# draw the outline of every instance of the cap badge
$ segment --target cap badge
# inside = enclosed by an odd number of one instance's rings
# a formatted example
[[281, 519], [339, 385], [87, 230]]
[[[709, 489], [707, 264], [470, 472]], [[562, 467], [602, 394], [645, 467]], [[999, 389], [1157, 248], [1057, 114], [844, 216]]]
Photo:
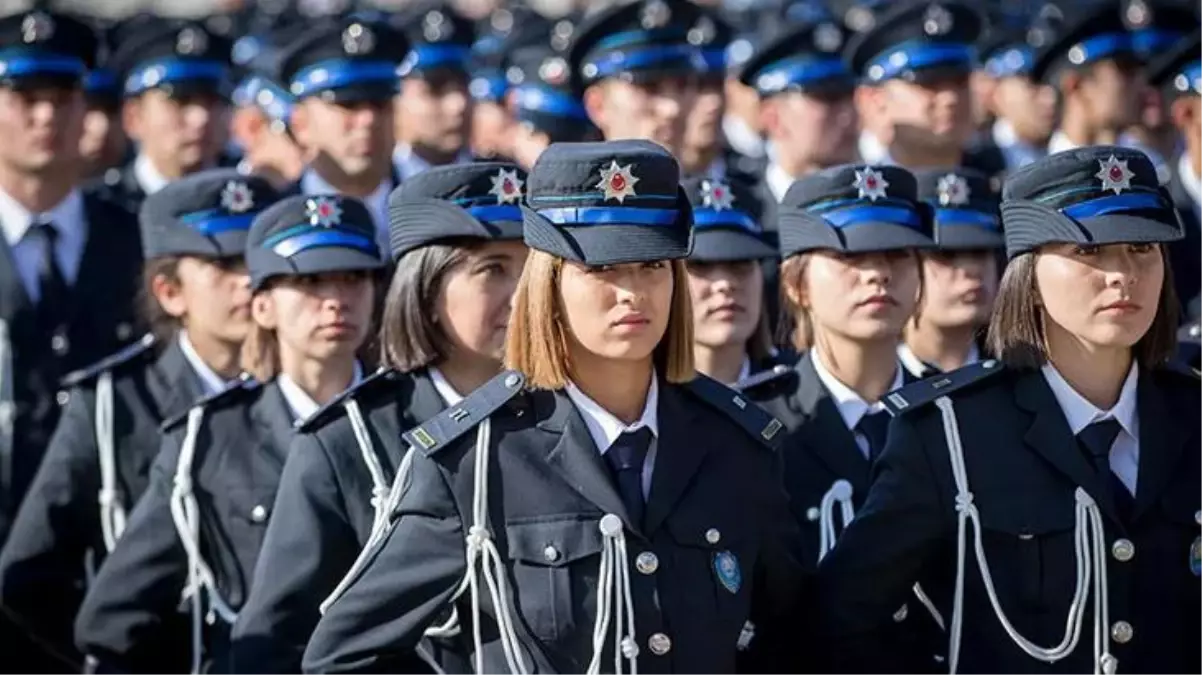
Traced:
[[176, 47], [176, 52], [181, 55], [188, 56], [197, 55], [202, 55], [208, 50], [208, 37], [204, 32], [194, 27], [185, 27], [177, 34]]
[[661, 0], [651, 0], [644, 8], [641, 14], [641, 25], [646, 30], [651, 30], [663, 27], [671, 20], [671, 11], [667, 4]]
[[224, 208], [231, 213], [239, 214], [247, 212], [254, 207], [253, 193], [245, 182], [230, 180], [225, 186], [221, 195], [221, 203]]
[[886, 189], [889, 185], [889, 183], [882, 174], [871, 167], [867, 167], [862, 171], [856, 171], [853, 187], [857, 188], [859, 198], [867, 198], [872, 201], [876, 201], [879, 198], [887, 197]]
[[564, 19], [557, 22], [553, 28], [550, 43], [553, 49], [561, 52], [567, 49], [574, 34], [575, 30], [575, 26], [572, 21]]
[[835, 25], [829, 22], [823, 22], [816, 26], [813, 32], [813, 41], [815, 46], [820, 50], [827, 53], [832, 53], [838, 51], [842, 45], [843, 41], [843, 35], [841, 30]]
[[22, 37], [23, 42], [28, 43], [34, 43], [49, 40], [53, 35], [55, 31], [55, 25], [51, 17], [41, 12], [33, 12], [24, 18], [21, 25]]
[[327, 197], [317, 197], [306, 201], [306, 216], [312, 225], [326, 227], [332, 227], [340, 223], [342, 211], [336, 201]]
[[1098, 160], [1100, 169], [1094, 176], [1102, 181], [1102, 190], [1112, 190], [1116, 195], [1121, 193], [1124, 189], [1131, 189], [1131, 180], [1135, 175], [1128, 167], [1128, 160], [1118, 160], [1113, 154], [1106, 160]]
[[965, 179], [953, 173], [949, 173], [938, 180], [937, 189], [940, 204], [944, 206], [960, 206], [968, 203], [970, 196], [970, 189]]
[[539, 77], [545, 82], [553, 86], [560, 86], [566, 82], [568, 73], [568, 69], [566, 61], [560, 57], [552, 57], [543, 61], [538, 70]]
[[716, 33], [716, 28], [713, 21], [707, 16], [702, 16], [693, 27], [688, 31], [687, 39], [690, 44], [697, 46], [708, 44], [714, 40]]
[[601, 169], [601, 180], [596, 186], [604, 191], [604, 200], [615, 199], [620, 203], [624, 203], [625, 198], [637, 195], [633, 187], [640, 179], [632, 175], [632, 164], [620, 167], [615, 161], [611, 161], [610, 167]]
[[352, 56], [370, 54], [374, 49], [376, 42], [374, 34], [370, 28], [361, 23], [356, 22], [348, 26], [342, 34], [342, 45], [345, 53]]
[[1138, 29], [1147, 26], [1151, 20], [1151, 14], [1150, 9], [1144, 0], [1130, 0], [1127, 4], [1124, 11], [1124, 18], [1129, 29]]
[[923, 21], [923, 30], [929, 36], [939, 36], [944, 35], [951, 31], [954, 25], [954, 19], [952, 15], [946, 8], [939, 4], [932, 4], [927, 9]]
[[433, 10], [425, 14], [423, 21], [423, 36], [427, 41], [432, 43], [441, 42], [451, 38], [454, 33], [454, 27], [445, 15], [440, 10]]
[[516, 203], [521, 199], [524, 183], [518, 176], [516, 170], [510, 170], [500, 169], [496, 176], [491, 177], [492, 187], [488, 192], [496, 197], [499, 204]]
[[729, 186], [719, 182], [712, 182], [707, 180], [702, 182], [702, 201], [704, 207], [713, 209], [719, 211], [726, 209], [731, 209], [734, 201], [734, 197], [730, 190]]

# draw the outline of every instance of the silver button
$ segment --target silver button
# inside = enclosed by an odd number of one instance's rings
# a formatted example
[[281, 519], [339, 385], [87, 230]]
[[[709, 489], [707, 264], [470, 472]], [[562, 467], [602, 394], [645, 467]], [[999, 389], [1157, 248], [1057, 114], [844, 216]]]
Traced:
[[706, 531], [705, 536], [706, 541], [711, 544], [716, 544], [720, 542], [721, 538], [721, 533], [715, 528], [711, 528]]
[[70, 397], [68, 391], [58, 391], [55, 397], [56, 401], [59, 406], [65, 406], [69, 401]]
[[1117, 539], [1112, 546], [1112, 554], [1115, 559], [1120, 562], [1128, 562], [1133, 558], [1135, 551], [1134, 545], [1129, 539]]
[[543, 553], [544, 559], [548, 562], [556, 562], [560, 557], [560, 553], [552, 544], [545, 547]]
[[639, 554], [636, 559], [636, 567], [639, 572], [645, 575], [650, 575], [655, 573], [658, 568], [658, 558], [654, 552], [646, 551]]
[[57, 333], [51, 337], [51, 348], [55, 353], [60, 355], [66, 353], [69, 348], [69, 342], [65, 335]]
[[648, 640], [648, 646], [652, 653], [659, 656], [667, 654], [671, 649], [671, 640], [665, 633], [653, 633]]
[[252, 509], [251, 516], [252, 521], [256, 523], [262, 523], [266, 521], [268, 516], [268, 509], [262, 505], [257, 505]]
[[814, 522], [818, 520], [820, 516], [820, 509], [817, 507], [810, 507], [806, 512], [806, 519], [810, 522]]
[[904, 604], [893, 614], [893, 620], [899, 623], [905, 621], [908, 615], [908, 605]]
[[509, 388], [515, 388], [521, 379], [515, 374], [509, 374], [505, 379], [505, 386]]
[[1114, 623], [1111, 629], [1111, 636], [1114, 641], [1121, 644], [1126, 644], [1133, 638], [1133, 627], [1127, 621], [1119, 621]]

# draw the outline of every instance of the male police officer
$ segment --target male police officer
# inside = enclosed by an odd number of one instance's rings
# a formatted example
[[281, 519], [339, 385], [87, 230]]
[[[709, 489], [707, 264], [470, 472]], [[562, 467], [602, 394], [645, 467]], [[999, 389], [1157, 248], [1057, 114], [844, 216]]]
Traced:
[[1041, 41], [1050, 38], [1050, 28], [1037, 24], [1025, 29], [994, 28], [981, 45], [979, 55], [983, 63], [981, 76], [991, 80], [986, 104], [995, 118], [989, 132], [991, 140], [1001, 150], [1008, 171], [1020, 168], [1044, 156], [1049, 137], [1055, 124], [1056, 106], [1055, 91], [1047, 84], [1033, 81], [1030, 75], [1033, 64], [1035, 45]]
[[302, 23], [296, 27], [277, 30], [268, 35], [248, 37], [238, 43], [245, 46], [247, 51], [252, 51], [241, 65], [248, 71], [233, 93], [235, 108], [231, 121], [231, 135], [243, 152], [238, 168], [242, 172], [262, 175], [281, 188], [299, 180], [304, 168], [303, 151], [293, 136], [289, 126], [294, 100], [290, 92], [275, 79], [277, 75], [275, 65], [282, 44], [304, 29]]

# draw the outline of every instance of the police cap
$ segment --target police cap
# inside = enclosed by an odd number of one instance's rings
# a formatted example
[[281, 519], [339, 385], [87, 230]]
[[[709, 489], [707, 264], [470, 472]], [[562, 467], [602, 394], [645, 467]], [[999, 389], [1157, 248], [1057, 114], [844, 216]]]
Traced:
[[644, 82], [667, 76], [683, 75], [706, 71], [700, 48], [688, 41], [689, 33], [696, 25], [701, 15], [698, 6], [684, 0], [638, 0], [612, 6], [587, 17], [578, 29], [567, 59], [585, 87], [610, 77], [620, 77], [636, 82]]
[[951, 75], [967, 74], [973, 70], [975, 61], [974, 45], [980, 37], [984, 26], [983, 18], [973, 7], [954, 1], [911, 1], [888, 10], [877, 18], [872, 28], [853, 37], [848, 46], [846, 54], [852, 70], [866, 84], [875, 85], [891, 79], [899, 79], [919, 83]]
[[510, 87], [509, 102], [515, 121], [524, 126], [546, 134], [551, 142], [581, 142], [595, 130], [581, 101], [578, 75], [570, 67], [565, 57], [567, 46], [575, 30], [575, 23], [569, 19], [551, 20], [531, 21], [530, 27], [512, 35], [507, 48], [508, 54], [506, 76]]
[[147, 259], [171, 255], [189, 255], [216, 258], [242, 257], [245, 252], [248, 231], [254, 217], [280, 199], [279, 193], [264, 178], [243, 175], [232, 169], [215, 169], [195, 173], [174, 181], [145, 199], [138, 214], [144, 255]]
[[324, 21], [301, 34], [279, 56], [280, 84], [286, 84], [291, 95], [299, 100], [314, 96], [336, 103], [349, 103], [359, 101], [388, 100], [397, 93], [398, 66], [408, 50], [408, 42], [403, 35], [387, 24], [352, 15], [341, 19]]
[[1054, 31], [1054, 35], [1036, 50], [1031, 75], [1035, 81], [1054, 83], [1058, 75], [1065, 70], [1082, 68], [1104, 60], [1128, 60], [1133, 61], [1137, 59], [1133, 38], [1122, 18], [1117, 3], [1109, 0], [1097, 4], [1074, 9]]
[[96, 33], [88, 24], [65, 15], [40, 9], [6, 16], [0, 19], [0, 86], [18, 88], [44, 86], [75, 86], [81, 82], [88, 70], [96, 65], [99, 43]]
[[1195, 29], [1192, 34], [1178, 41], [1176, 47], [1149, 64], [1147, 76], [1149, 84], [1159, 90], [1166, 104], [1181, 96], [1202, 94], [1202, 60], [1198, 57], [1202, 46], [1202, 29]]
[[764, 40], [748, 61], [743, 65], [739, 78], [742, 83], [753, 88], [764, 98], [791, 91], [832, 93], [851, 92], [855, 85], [855, 79], [840, 56], [847, 38], [846, 31], [831, 19], [818, 22], [786, 26]]
[[698, 178], [684, 180], [682, 186], [692, 205], [694, 222], [694, 244], [689, 260], [713, 262], [768, 259], [776, 257], [777, 249], [764, 240], [762, 224], [763, 205], [750, 187], [741, 180], [734, 178], [727, 182]]
[[229, 96], [232, 88], [230, 66], [231, 43], [227, 38], [213, 34], [201, 23], [190, 21], [171, 21], [145, 19], [139, 20], [137, 30], [125, 29], [112, 59], [112, 66], [121, 79], [124, 97], [134, 97], [156, 88], [174, 96], [184, 96], [197, 93]]
[[1175, 48], [1179, 42], [1187, 37], [1191, 27], [1197, 27], [1200, 19], [1198, 3], [1167, 0], [1124, 0], [1122, 9], [1124, 22], [1131, 33], [1134, 50], [1143, 60], [1147, 61]]
[[1005, 247], [998, 209], [999, 196], [996, 187], [986, 174], [970, 168], [925, 169], [914, 172], [917, 184], [918, 198], [934, 208], [934, 239], [939, 248], [945, 250], [998, 249]]
[[422, 2], [396, 15], [393, 25], [402, 27], [409, 41], [410, 47], [401, 64], [399, 73], [402, 78], [426, 76], [429, 72], [438, 70], [464, 73], [468, 71], [472, 45], [475, 41], [475, 26], [449, 3], [442, 0]]

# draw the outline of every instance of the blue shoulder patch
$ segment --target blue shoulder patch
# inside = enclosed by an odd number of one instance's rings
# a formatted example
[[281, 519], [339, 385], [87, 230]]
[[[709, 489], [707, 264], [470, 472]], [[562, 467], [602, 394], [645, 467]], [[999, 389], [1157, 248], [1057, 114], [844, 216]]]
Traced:
[[779, 382], [784, 378], [794, 372], [794, 369], [789, 366], [782, 364], [777, 364], [770, 368], [748, 376], [736, 383], [733, 387], [736, 391], [748, 392], [770, 384]]
[[178, 426], [186, 420], [190, 411], [195, 408], [210, 408], [226, 406], [241, 399], [245, 395], [257, 391], [262, 387], [262, 383], [254, 378], [248, 373], [242, 373], [237, 381], [230, 383], [225, 389], [200, 399], [195, 402], [185, 411], [163, 422], [159, 429], [164, 432], [172, 430]]
[[526, 381], [524, 375], [516, 371], [504, 371], [471, 393], [460, 402], [402, 435], [403, 440], [410, 446], [429, 456], [437, 452], [474, 427], [522, 391]]
[[294, 426], [299, 432], [306, 433], [311, 432], [341, 417], [345, 412], [344, 404], [351, 399], [364, 400], [372, 396], [390, 391], [400, 374], [396, 369], [382, 368], [357, 384], [345, 390], [304, 420], [298, 420]]
[[896, 417], [927, 404], [941, 397], [979, 382], [999, 373], [1003, 372], [1004, 368], [1000, 362], [992, 359], [971, 364], [947, 373], [940, 373], [900, 388], [885, 395], [882, 402], [890, 415]]
[[782, 423], [757, 405], [749, 401], [739, 392], [704, 375], [699, 374], [685, 385], [686, 389], [711, 406], [728, 417], [747, 432], [749, 436], [768, 447], [775, 449], [778, 442], [778, 434], [783, 427]]
[[153, 355], [152, 347], [156, 344], [156, 337], [151, 333], [147, 333], [142, 338], [111, 355], [106, 357], [95, 363], [67, 374], [60, 381], [60, 388], [67, 389], [77, 386], [100, 376], [104, 372], [113, 370], [126, 364], [137, 362], [140, 357], [149, 357]]

